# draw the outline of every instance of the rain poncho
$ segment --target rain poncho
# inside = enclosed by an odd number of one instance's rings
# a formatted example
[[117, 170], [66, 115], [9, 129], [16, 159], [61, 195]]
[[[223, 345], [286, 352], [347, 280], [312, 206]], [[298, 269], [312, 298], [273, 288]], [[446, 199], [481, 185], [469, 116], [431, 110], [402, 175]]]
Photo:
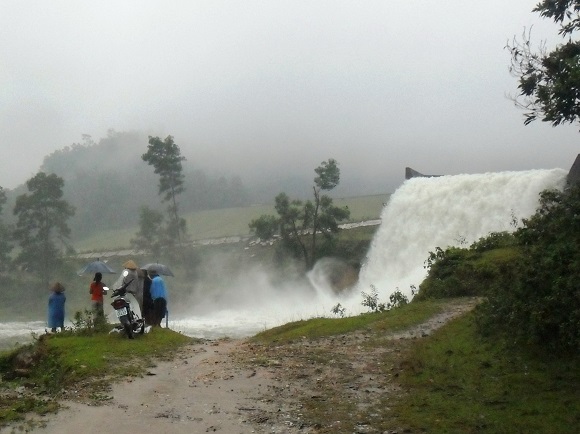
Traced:
[[54, 292], [49, 296], [48, 305], [48, 328], [64, 328], [64, 309], [66, 298], [63, 292]]

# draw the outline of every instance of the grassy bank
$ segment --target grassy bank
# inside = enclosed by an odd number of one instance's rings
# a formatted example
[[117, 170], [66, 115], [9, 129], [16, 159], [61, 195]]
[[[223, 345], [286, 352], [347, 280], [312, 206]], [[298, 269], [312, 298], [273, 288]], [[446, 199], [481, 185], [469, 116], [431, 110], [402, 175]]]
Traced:
[[137, 336], [135, 340], [130, 340], [119, 334], [108, 334], [108, 327], [106, 332], [67, 332], [51, 335], [41, 335], [31, 344], [0, 354], [0, 370], [2, 377], [0, 384], [0, 427], [24, 420], [27, 413], [44, 414], [58, 411], [60, 399], [71, 399], [94, 403], [111, 399], [108, 394], [111, 382], [127, 377], [144, 375], [148, 367], [154, 366], [156, 361], [170, 359], [177, 348], [193, 342], [192, 339], [167, 329], [155, 329], [150, 333]]
[[538, 359], [537, 355], [506, 348], [496, 342], [481, 339], [474, 330], [473, 313], [467, 313], [432, 333], [420, 327], [414, 335], [393, 337], [393, 333], [406, 329], [450, 308], [461, 298], [416, 302], [387, 312], [367, 314], [353, 318], [317, 319], [292, 323], [258, 334], [253, 340], [252, 353], [246, 355], [246, 362], [270, 367], [291, 388], [277, 391], [281, 401], [296, 399], [300, 401], [300, 417], [294, 423], [312, 426], [317, 433], [387, 432], [432, 433], [532, 433], [575, 433], [580, 422], [580, 373], [577, 368], [579, 359]]
[[[350, 318], [317, 318], [291, 323], [262, 332], [246, 342], [235, 356], [238, 363], [265, 368], [279, 380], [280, 387], [274, 391], [278, 406], [293, 405], [292, 423], [308, 428], [317, 433], [389, 432], [470, 433], [575, 433], [580, 420], [580, 375], [577, 357], [565, 359], [540, 358], [536, 355], [505, 347], [496, 341], [483, 339], [476, 334], [472, 312], [465, 313], [434, 332], [425, 325], [430, 318], [456, 310], [472, 300], [458, 298], [416, 302], [385, 312], [365, 314]], [[46, 413], [57, 411], [61, 399], [74, 399], [93, 403], [110, 400], [110, 382], [128, 376], [141, 376], [160, 359], [170, 358], [175, 349], [190, 343], [190, 339], [166, 329], [157, 329], [131, 342], [121, 336], [98, 333], [90, 335], [67, 333], [37, 339], [33, 345], [0, 357], [3, 380], [0, 384], [0, 426], [21, 420], [26, 412]], [[13, 378], [16, 354], [27, 355], [34, 363], [25, 374]]]
[[402, 399], [392, 405], [398, 423], [416, 432], [509, 433], [576, 433], [580, 424], [580, 358], [550, 358], [506, 348], [499, 342], [492, 340], [484, 340], [477, 335], [472, 314], [451, 323], [430, 338], [416, 342], [408, 351], [404, 362], [407, 367], [400, 377], [402, 386], [408, 391]]

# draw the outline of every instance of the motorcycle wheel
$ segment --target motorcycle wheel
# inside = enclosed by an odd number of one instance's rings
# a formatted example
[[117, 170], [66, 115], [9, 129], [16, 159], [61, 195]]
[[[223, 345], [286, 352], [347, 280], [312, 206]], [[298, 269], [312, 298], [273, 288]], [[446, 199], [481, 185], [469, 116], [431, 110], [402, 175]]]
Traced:
[[125, 333], [129, 339], [134, 339], [133, 332], [129, 319], [125, 316], [120, 318], [120, 321], [123, 326]]

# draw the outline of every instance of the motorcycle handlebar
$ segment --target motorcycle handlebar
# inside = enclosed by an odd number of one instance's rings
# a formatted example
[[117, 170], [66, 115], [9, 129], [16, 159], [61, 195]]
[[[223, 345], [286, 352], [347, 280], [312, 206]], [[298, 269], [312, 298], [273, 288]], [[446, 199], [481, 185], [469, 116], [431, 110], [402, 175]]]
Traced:
[[112, 297], [120, 295], [124, 295], [126, 292], [127, 287], [131, 284], [134, 279], [131, 279], [131, 280], [122, 285], [120, 288], [115, 289], [111, 295]]

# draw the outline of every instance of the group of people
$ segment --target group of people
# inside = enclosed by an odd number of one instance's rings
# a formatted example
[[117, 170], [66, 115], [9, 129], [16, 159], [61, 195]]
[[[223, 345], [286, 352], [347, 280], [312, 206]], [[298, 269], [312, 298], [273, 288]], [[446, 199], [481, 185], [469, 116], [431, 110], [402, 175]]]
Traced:
[[[138, 291], [133, 292], [129, 290], [135, 297], [140, 305], [141, 313], [146, 325], [161, 327], [162, 320], [167, 314], [167, 292], [165, 282], [155, 267], [150, 267], [149, 270], [139, 269], [132, 260], [125, 263], [124, 267], [134, 275], [139, 276], [135, 286], [142, 284], [142, 294]], [[66, 299], [64, 286], [60, 282], [56, 282], [51, 288], [51, 294], [48, 301], [48, 326], [53, 333], [59, 329], [64, 330], [65, 303]], [[97, 321], [105, 318], [104, 311], [104, 297], [106, 286], [102, 280], [102, 273], [96, 272], [89, 288], [91, 303]]]

